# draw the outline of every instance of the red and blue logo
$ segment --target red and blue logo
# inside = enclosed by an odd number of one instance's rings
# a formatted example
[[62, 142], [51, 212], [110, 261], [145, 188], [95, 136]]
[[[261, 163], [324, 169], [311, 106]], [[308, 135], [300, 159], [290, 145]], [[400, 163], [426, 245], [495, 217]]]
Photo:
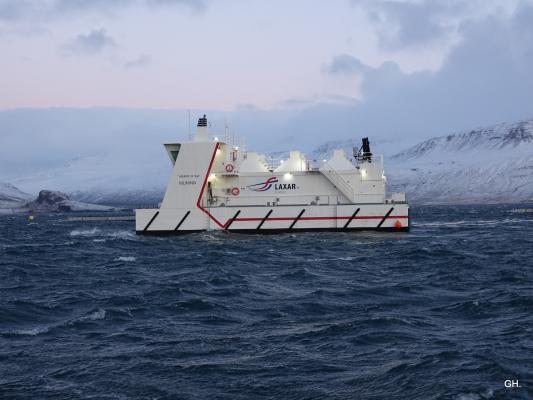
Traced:
[[278, 181], [277, 177], [270, 177], [265, 181], [260, 183], [247, 186], [248, 189], [254, 191], [258, 192], [262, 192], [270, 189], [273, 185], [274, 184], [278, 182]]

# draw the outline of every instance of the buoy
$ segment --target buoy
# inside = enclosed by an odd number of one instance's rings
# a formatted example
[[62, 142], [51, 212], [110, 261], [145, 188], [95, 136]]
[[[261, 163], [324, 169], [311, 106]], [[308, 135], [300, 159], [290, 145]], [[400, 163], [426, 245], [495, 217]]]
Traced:
[[231, 164], [227, 164], [225, 167], [226, 172], [230, 172], [229, 173], [233, 171], [234, 170], [234, 166]]
[[232, 195], [237, 196], [240, 194], [240, 189], [237, 187], [233, 187], [231, 190]]
[[403, 227], [401, 222], [399, 221], [401, 220], [397, 220], [395, 224], [395, 228], [400, 229]]
[[29, 215], [28, 218], [28, 220], [33, 221], [34, 220], [34, 216], [33, 215]]

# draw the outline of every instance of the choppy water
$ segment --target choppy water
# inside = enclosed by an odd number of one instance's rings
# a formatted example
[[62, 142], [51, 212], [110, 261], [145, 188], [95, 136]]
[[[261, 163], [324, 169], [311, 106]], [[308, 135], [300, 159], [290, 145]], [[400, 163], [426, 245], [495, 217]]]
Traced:
[[[412, 210], [414, 227], [410, 233], [313, 233], [260, 236], [206, 233], [172, 238], [136, 237], [130, 222], [94, 223], [64, 221], [65, 215], [41, 216], [31, 223], [22, 216], [0, 216], [0, 398], [74, 399], [81, 398], [114, 399], [139, 398], [160, 399], [334, 399], [533, 399], [533, 213], [511, 213], [511, 206], [492, 207], [425, 207]], [[504, 388], [505, 380], [518, 380], [521, 388]]]

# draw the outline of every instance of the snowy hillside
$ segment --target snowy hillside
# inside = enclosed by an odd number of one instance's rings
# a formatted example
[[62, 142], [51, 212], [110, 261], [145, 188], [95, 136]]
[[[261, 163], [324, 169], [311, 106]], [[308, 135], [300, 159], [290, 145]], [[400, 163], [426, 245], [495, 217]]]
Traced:
[[498, 150], [515, 149], [519, 148], [522, 150], [531, 151], [531, 146], [527, 147], [522, 146], [533, 143], [533, 120], [514, 123], [504, 123], [485, 128], [476, 129], [446, 136], [438, 137], [427, 140], [401, 152], [395, 155], [394, 158], [405, 160], [421, 157], [431, 153], [442, 152], [476, 151], [483, 150]]
[[[411, 146], [402, 139], [385, 139], [370, 137], [373, 153], [385, 155], [385, 170], [389, 185], [389, 192], [399, 191], [406, 192], [410, 202], [417, 203], [533, 202], [533, 120], [507, 123], [430, 139]], [[73, 159], [61, 167], [44, 170], [12, 180], [15, 185], [24, 191], [35, 195], [43, 188], [65, 192], [74, 200], [104, 204], [141, 205], [161, 202], [172, 167], [163, 149], [158, 146], [149, 153], [138, 151], [134, 154], [123, 149], [115, 149], [111, 154]], [[334, 149], [343, 148], [350, 157], [353, 147], [360, 148], [360, 137], [355, 139], [328, 141], [307, 154], [308, 160], [320, 160], [330, 157]], [[4, 198], [28, 196], [8, 185], [3, 185], [0, 201]], [[274, 159], [286, 158], [290, 149], [268, 154]]]
[[[351, 139], [327, 141], [313, 150], [308, 156], [311, 159], [320, 160], [330, 158], [334, 150], [339, 148], [343, 149], [348, 157], [351, 157], [353, 153], [353, 148], [359, 149], [361, 146], [361, 137]], [[399, 149], [404, 148], [410, 144], [409, 142], [404, 139], [388, 139], [376, 137], [370, 137], [371, 150], [374, 154], [379, 155], [383, 154], [386, 158], [396, 153]]]
[[400, 152], [387, 160], [386, 169], [391, 191], [405, 191], [412, 202], [419, 203], [458, 203], [505, 202], [533, 202], [533, 120], [514, 123], [507, 123], [430, 139]]
[[152, 204], [161, 201], [171, 170], [171, 164], [162, 150], [158, 157], [144, 159], [136, 157], [120, 157], [120, 155], [105, 155], [77, 158], [66, 163], [61, 167], [45, 170], [12, 180], [13, 184], [33, 194], [37, 194], [43, 187], [68, 193], [72, 199], [91, 203], [110, 204]]
[[[370, 137], [373, 154], [384, 154], [389, 193], [397, 191], [406, 192], [409, 200], [414, 203], [436, 204], [449, 203], [472, 203], [533, 202], [533, 120], [506, 123], [429, 139], [397, 152], [408, 144], [399, 140], [382, 140]], [[360, 145], [360, 140], [336, 140], [326, 142], [309, 154], [309, 158], [318, 160], [328, 158], [336, 148], [343, 148], [349, 157], [352, 153], [352, 148]]]
[[11, 184], [7, 183], [0, 182], [0, 208], [5, 209], [11, 208], [15, 208], [23, 204], [31, 199], [32, 197], [31, 195], [20, 190], [16, 187]]

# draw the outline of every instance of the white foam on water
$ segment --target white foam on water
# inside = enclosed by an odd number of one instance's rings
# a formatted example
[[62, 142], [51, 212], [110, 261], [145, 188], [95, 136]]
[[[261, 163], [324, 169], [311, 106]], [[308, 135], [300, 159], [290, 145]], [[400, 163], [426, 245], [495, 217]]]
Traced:
[[104, 319], [106, 315], [106, 311], [104, 309], [100, 309], [88, 315], [87, 318], [91, 320], [95, 320]]
[[513, 209], [509, 211], [512, 213], [533, 213], [533, 208], [525, 208], [521, 209]]
[[504, 218], [503, 219], [489, 220], [462, 220], [450, 222], [438, 222], [419, 223], [413, 222], [411, 226], [418, 227], [450, 227], [473, 226], [491, 226], [503, 224], [515, 224], [525, 222], [531, 222], [532, 220], [528, 219]]
[[80, 236], [87, 237], [99, 235], [101, 231], [97, 228], [92, 228], [94, 229], [86, 230], [74, 230], [70, 232], [70, 236]]
[[79, 321], [77, 322], [90, 321], [99, 320], [104, 319], [106, 315], [106, 311], [103, 309], [99, 309], [95, 311], [85, 316], [83, 316], [78, 318], [74, 321], [72, 322]]
[[105, 232], [105, 236], [112, 238], [119, 239], [126, 239], [135, 238], [136, 236], [134, 232], [130, 230], [118, 230], [120, 231], [115, 231]]
[[70, 232], [70, 236], [75, 237], [100, 237], [97, 239], [93, 239], [93, 241], [98, 242], [102, 242], [106, 240], [105, 238], [118, 239], [130, 239], [135, 238], [135, 233], [130, 230], [106, 231], [102, 230], [96, 227], [91, 229], [77, 229]]
[[53, 327], [47, 326], [43, 326], [41, 327], [37, 327], [29, 329], [25, 329], [12, 332], [17, 335], [22, 335], [35, 336], [42, 333], [46, 333]]
[[77, 322], [92, 321], [105, 319], [106, 315], [106, 311], [103, 309], [99, 309], [94, 311], [89, 314], [69, 321], [47, 326], [40, 326], [28, 329], [17, 330], [10, 332], [16, 335], [35, 336], [40, 334], [49, 332], [52, 328], [63, 326], [71, 326]]
[[470, 393], [466, 394], [462, 394], [457, 397], [456, 400], [480, 400], [481, 398], [478, 394]]
[[348, 256], [349, 257], [345, 257], [325, 258], [315, 258], [307, 259], [304, 261], [311, 262], [315, 262], [334, 261], [351, 261], [355, 259], [356, 258], [352, 257]]
[[492, 389], [488, 389], [479, 394], [475, 393], [469, 393], [461, 394], [456, 397], [456, 400], [481, 400], [493, 398], [494, 392]]
[[136, 257], [132, 256], [122, 256], [115, 259], [115, 261], [133, 262], [137, 261], [136, 260]]

